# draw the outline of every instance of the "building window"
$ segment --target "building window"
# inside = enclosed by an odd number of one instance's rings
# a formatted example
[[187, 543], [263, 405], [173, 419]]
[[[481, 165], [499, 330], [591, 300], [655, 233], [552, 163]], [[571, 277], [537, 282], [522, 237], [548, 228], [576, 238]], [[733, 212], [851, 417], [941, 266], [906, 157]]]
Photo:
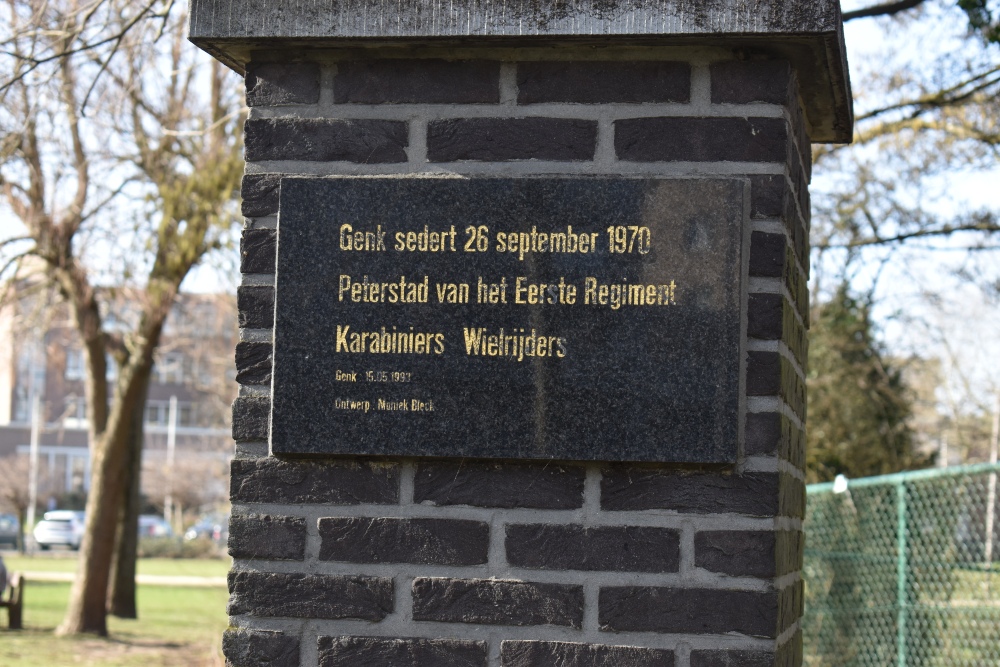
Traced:
[[156, 377], [159, 384], [181, 384], [184, 378], [183, 365], [184, 360], [182, 355], [178, 353], [170, 353], [163, 356], [155, 366]]
[[27, 391], [22, 388], [18, 388], [17, 392], [14, 398], [13, 421], [16, 422], [27, 423], [30, 419], [30, 401], [27, 394]]
[[154, 425], [166, 425], [168, 418], [168, 406], [158, 401], [148, 401], [146, 407], [146, 423]]
[[83, 378], [83, 354], [81, 349], [66, 348], [66, 361], [65, 380], [79, 380]]
[[87, 421], [86, 408], [86, 401], [84, 397], [78, 397], [71, 394], [64, 400], [63, 421], [63, 425], [70, 428], [85, 426]]
[[86, 416], [86, 403], [84, 398], [80, 397], [70, 396], [65, 400], [66, 408], [66, 416], [71, 418], [84, 419]]
[[[170, 420], [169, 407], [169, 401], [153, 400], [147, 401], [145, 413], [145, 422], [150, 425], [167, 426]], [[177, 412], [178, 426], [184, 427], [192, 425], [193, 407], [191, 403], [179, 403], [177, 405]]]

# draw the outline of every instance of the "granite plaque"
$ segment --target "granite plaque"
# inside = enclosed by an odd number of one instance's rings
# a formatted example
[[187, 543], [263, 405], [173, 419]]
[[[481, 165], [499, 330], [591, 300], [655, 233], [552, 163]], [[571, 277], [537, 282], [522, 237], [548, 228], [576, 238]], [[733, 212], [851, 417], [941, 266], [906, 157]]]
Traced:
[[431, 456], [623, 461], [730, 462], [736, 459], [741, 432], [745, 283], [749, 239], [745, 181], [739, 179], [599, 178], [284, 178], [280, 188], [270, 448], [274, 454]]

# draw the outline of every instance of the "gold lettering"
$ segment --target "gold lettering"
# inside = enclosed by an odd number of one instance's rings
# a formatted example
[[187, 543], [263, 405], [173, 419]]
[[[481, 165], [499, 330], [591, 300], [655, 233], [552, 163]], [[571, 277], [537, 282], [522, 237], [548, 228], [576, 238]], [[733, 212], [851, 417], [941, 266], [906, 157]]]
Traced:
[[455, 284], [451, 283], [439, 284], [436, 284], [436, 291], [439, 303], [469, 303], [469, 285], [464, 283]]
[[613, 310], [618, 310], [624, 307], [635, 306], [663, 306], [676, 305], [676, 282], [672, 280], [668, 283], [661, 284], [601, 283], [594, 277], [585, 277], [584, 282], [584, 305], [593, 305], [608, 306]]

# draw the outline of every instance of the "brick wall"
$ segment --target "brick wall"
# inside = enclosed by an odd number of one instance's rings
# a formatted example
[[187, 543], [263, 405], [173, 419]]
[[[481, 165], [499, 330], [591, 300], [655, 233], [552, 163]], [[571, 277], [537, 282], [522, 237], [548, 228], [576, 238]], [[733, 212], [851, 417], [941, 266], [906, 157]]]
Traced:
[[[560, 61], [543, 49], [452, 51], [446, 61], [429, 52], [324, 52], [308, 62], [260, 56], [247, 73], [246, 175], [243, 186], [242, 282], [238, 294], [241, 340], [236, 351], [240, 396], [234, 405], [232, 489], [230, 630], [224, 637], [225, 654], [231, 666], [578, 666], [697, 667], [799, 665], [800, 652], [804, 389], [806, 342], [810, 150], [800, 110], [794, 71], [782, 60], [734, 60], [727, 51], [650, 49], [639, 52], [559, 52]], [[410, 174], [727, 176], [745, 179], [750, 191], [751, 248], [749, 261], [745, 436], [738, 465], [728, 469], [472, 460], [282, 460], [269, 456], [267, 446], [278, 186], [281, 175]]]

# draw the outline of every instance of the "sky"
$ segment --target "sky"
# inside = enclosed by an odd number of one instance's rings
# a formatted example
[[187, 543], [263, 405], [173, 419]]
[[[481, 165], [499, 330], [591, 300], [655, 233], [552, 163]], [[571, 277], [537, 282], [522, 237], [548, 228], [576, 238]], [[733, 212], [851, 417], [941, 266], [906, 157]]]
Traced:
[[[895, 356], [913, 355], [940, 358], [952, 384], [952, 396], [965, 394], [969, 410], [992, 409], [995, 394], [1000, 387], [1000, 304], [994, 296], [954, 274], [969, 262], [969, 253], [958, 247], [952, 250], [923, 251], [905, 250], [897, 252], [884, 267], [873, 263], [855, 275], [855, 288], [867, 290], [877, 274], [874, 316], [881, 329], [887, 349]], [[859, 19], [844, 25], [849, 64], [856, 88], [872, 67], [888, 58], [921, 67], [938, 54], [961, 55], [968, 43], [958, 38], [964, 27], [964, 16], [954, 8], [954, 0], [938, 0], [929, 9], [933, 20], [898, 23], [889, 19]], [[938, 187], [950, 195], [929, 205], [945, 215], [963, 207], [997, 209], [1000, 168], [944, 174]], [[1000, 251], [973, 257], [978, 269], [994, 281], [1000, 279]], [[845, 9], [872, 5], [872, 1], [842, 3]], [[955, 238], [940, 245], [960, 246], [962, 239]], [[821, 174], [813, 187], [823, 187]]]

